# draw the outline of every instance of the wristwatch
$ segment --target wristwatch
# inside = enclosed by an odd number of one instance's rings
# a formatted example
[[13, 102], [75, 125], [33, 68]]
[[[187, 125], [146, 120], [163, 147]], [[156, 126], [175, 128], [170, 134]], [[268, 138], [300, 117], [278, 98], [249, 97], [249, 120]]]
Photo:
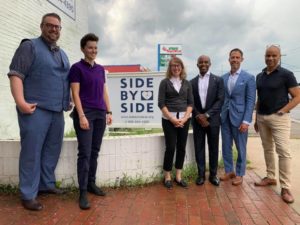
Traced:
[[207, 113], [205, 113], [205, 116], [208, 118], [211, 116]]
[[108, 114], [112, 115], [112, 111], [107, 111], [106, 114]]

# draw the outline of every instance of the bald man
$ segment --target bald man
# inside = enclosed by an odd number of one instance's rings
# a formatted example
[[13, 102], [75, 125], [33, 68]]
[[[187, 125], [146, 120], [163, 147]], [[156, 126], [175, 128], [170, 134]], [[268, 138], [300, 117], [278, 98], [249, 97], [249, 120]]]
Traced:
[[[263, 145], [267, 176], [260, 181], [255, 183], [256, 186], [263, 186], [276, 185], [277, 181], [275, 175], [275, 164], [274, 143], [279, 160], [279, 180], [281, 187], [281, 198], [287, 203], [291, 203], [295, 201], [291, 193], [291, 166], [290, 137], [291, 122], [289, 113], [300, 101], [300, 90], [294, 74], [290, 71], [280, 66], [281, 53], [279, 46], [272, 45], [266, 49], [265, 58], [265, 62], [267, 66], [259, 75], [258, 73], [256, 80], [258, 97], [256, 106], [257, 113], [255, 125], [255, 130], [260, 133], [261, 140]], [[290, 101], [289, 97], [289, 93], [292, 98]]]
[[219, 179], [217, 176], [218, 163], [219, 147], [220, 115], [221, 108], [224, 101], [224, 87], [222, 79], [209, 71], [212, 62], [208, 56], [202, 55], [197, 59], [197, 66], [199, 70], [199, 75], [192, 79], [191, 83], [193, 91], [194, 101], [194, 106], [192, 116], [192, 120], [194, 140], [195, 153], [198, 170], [198, 176], [196, 180], [196, 185], [203, 185], [205, 180], [205, 170], [206, 166], [205, 159], [205, 138], [207, 135], [209, 158], [209, 179], [210, 183], [216, 186], [219, 186]]

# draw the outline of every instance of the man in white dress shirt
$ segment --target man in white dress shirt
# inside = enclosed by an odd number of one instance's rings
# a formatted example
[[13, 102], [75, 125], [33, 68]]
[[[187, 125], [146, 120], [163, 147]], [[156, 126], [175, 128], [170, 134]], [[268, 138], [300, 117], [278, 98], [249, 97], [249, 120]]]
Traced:
[[210, 183], [216, 186], [219, 186], [219, 180], [217, 176], [218, 163], [219, 147], [220, 117], [220, 113], [224, 98], [224, 85], [222, 79], [209, 71], [211, 64], [210, 57], [203, 55], [197, 59], [197, 66], [200, 74], [191, 80], [191, 84], [193, 89], [194, 103], [193, 115], [192, 119], [194, 139], [195, 154], [198, 170], [198, 176], [196, 182], [197, 186], [204, 184], [205, 178], [205, 170], [206, 166], [205, 157], [205, 139], [207, 135], [209, 150], [208, 148], [209, 156], [209, 179]]

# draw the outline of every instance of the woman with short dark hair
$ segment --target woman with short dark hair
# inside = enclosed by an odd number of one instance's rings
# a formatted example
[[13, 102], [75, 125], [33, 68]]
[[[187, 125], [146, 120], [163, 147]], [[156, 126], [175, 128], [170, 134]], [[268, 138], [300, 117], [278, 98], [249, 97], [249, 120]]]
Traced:
[[79, 202], [79, 207], [82, 209], [87, 209], [91, 207], [87, 198], [87, 192], [89, 192], [99, 196], [104, 196], [105, 192], [95, 185], [96, 177], [97, 161], [106, 124], [112, 124], [112, 114], [110, 110], [110, 105], [104, 68], [95, 62], [97, 51], [98, 37], [94, 34], [91, 33], [86, 35], [82, 38], [80, 43], [84, 58], [72, 66], [69, 73], [69, 78], [71, 85], [72, 94], [75, 105], [75, 109], [73, 111], [73, 122], [78, 142], [78, 151], [77, 170], [80, 193]]

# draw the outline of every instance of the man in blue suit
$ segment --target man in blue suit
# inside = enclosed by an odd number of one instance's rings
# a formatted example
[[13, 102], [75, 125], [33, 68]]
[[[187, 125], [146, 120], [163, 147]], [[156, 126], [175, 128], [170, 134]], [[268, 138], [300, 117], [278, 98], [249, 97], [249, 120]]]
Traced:
[[[225, 174], [219, 178], [220, 180], [225, 181], [233, 178], [232, 185], [238, 185], [242, 184], [246, 169], [246, 149], [248, 134], [248, 128], [252, 120], [252, 115], [255, 103], [256, 93], [256, 85], [254, 76], [241, 69], [240, 67], [243, 60], [243, 53], [240, 49], [236, 48], [231, 50], [229, 56], [229, 61], [231, 68], [230, 72], [227, 73], [222, 76], [224, 82], [225, 92], [225, 97], [224, 104], [221, 111], [221, 123], [222, 145], [222, 151], [225, 169]], [[235, 171], [234, 171], [232, 149], [234, 139], [238, 154]]]

